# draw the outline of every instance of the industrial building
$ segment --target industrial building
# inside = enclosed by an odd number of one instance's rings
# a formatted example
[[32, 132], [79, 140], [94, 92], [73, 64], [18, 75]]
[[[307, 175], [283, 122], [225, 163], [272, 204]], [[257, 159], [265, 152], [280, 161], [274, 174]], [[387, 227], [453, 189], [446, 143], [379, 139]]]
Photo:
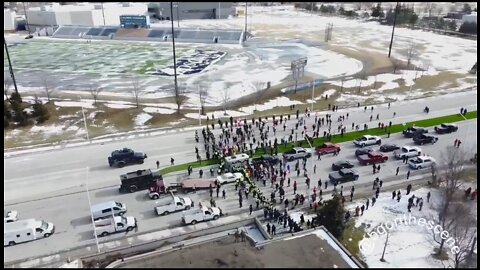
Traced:
[[27, 10], [27, 14], [29, 25], [34, 28], [38, 27], [68, 25], [91, 26], [101, 26], [105, 25], [120, 26], [120, 15], [148, 15], [146, 3], [133, 3], [125, 2], [123, 3], [82, 3], [75, 5], [61, 5], [57, 3], [53, 3], [52, 5], [39, 7], [32, 7]]
[[151, 17], [162, 20], [170, 20], [170, 18], [183, 20], [190, 19], [225, 19], [236, 14], [232, 2], [173, 2], [173, 14], [171, 14], [171, 9], [170, 2], [151, 2], [148, 6], [148, 11]]
[[4, 9], [4, 31], [15, 31], [17, 27], [16, 12], [9, 9]]

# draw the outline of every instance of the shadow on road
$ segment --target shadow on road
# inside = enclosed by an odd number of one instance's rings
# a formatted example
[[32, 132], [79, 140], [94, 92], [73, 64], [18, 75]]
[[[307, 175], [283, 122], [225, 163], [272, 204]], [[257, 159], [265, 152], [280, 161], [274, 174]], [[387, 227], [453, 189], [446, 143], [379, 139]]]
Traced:
[[146, 219], [160, 218], [163, 216], [158, 216], [155, 211], [153, 206], [150, 209], [139, 213], [141, 216], [141, 220]]
[[138, 192], [137, 193], [135, 196], [135, 200], [140, 202], [153, 201], [155, 200], [150, 199], [147, 193], [145, 192], [147, 191], [141, 192], [142, 191]]
[[97, 191], [94, 192], [94, 197], [98, 198], [107, 197], [111, 197], [118, 196], [119, 193], [118, 188], [107, 188], [109, 189], [104, 189]]
[[89, 230], [78, 233], [77, 234], [79, 237], [79, 241], [83, 241], [90, 240], [94, 238], [93, 231], [93, 227], [92, 230]]
[[87, 225], [92, 223], [91, 218], [90, 216], [83, 216], [85, 217], [81, 217], [74, 219], [70, 222], [72, 226], [76, 227], [77, 226]]

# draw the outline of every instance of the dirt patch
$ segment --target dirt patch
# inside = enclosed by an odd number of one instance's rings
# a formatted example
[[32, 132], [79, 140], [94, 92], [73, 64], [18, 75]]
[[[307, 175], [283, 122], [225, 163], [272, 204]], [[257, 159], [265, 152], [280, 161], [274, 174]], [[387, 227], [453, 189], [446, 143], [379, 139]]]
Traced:
[[338, 252], [328, 245], [326, 241], [321, 239], [314, 235], [307, 235], [302, 237], [297, 238], [286, 241], [278, 241], [269, 244], [260, 249], [251, 246], [245, 243], [235, 243], [233, 237], [224, 238], [217, 241], [183, 249], [161, 255], [158, 255], [135, 262], [129, 263], [121, 268], [175, 268], [179, 267], [194, 268], [263, 268], [268, 267], [291, 268], [307, 267], [316, 268], [337, 268], [335, 267], [346, 268], [350, 266], [339, 256]]

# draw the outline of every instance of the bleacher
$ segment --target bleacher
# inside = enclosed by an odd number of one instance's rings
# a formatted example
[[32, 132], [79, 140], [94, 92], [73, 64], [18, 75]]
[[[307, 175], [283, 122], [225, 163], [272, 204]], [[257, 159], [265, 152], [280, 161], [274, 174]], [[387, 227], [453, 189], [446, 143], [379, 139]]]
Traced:
[[[80, 38], [97, 39], [132, 39], [150, 41], [171, 41], [172, 32], [170, 28], [133, 29], [128, 29], [131, 31], [125, 31], [121, 27], [117, 26], [91, 27], [79, 26], [68, 26], [61, 26], [53, 33], [53, 37], [62, 38], [69, 38], [76, 39]], [[241, 38], [243, 31], [239, 30], [224, 30], [184, 28], [174, 31], [176, 42], [203, 43], [214, 43], [215, 41], [220, 44], [238, 44], [242, 42]], [[135, 33], [140, 30], [143, 33]]]

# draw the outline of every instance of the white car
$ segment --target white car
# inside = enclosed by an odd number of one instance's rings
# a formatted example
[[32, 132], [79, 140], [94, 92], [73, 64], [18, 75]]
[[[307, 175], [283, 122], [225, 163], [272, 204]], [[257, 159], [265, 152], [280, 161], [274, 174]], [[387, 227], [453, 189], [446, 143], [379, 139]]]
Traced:
[[5, 213], [5, 209], [4, 212], [4, 223], [8, 223], [17, 221], [18, 219], [18, 212], [14, 210], [6, 212]]
[[217, 176], [217, 179], [222, 186], [224, 184], [236, 182], [237, 180], [241, 180], [243, 177], [242, 173], [225, 173], [225, 174]]
[[406, 156], [407, 158], [414, 157], [421, 155], [421, 148], [414, 146], [404, 146], [399, 149], [394, 151], [394, 156], [399, 159], [401, 159]]
[[411, 159], [408, 162], [409, 166], [413, 169], [429, 168], [430, 167], [436, 162], [434, 158], [426, 156], [418, 156], [418, 157]]
[[378, 144], [379, 146], [381, 143], [381, 139], [379, 136], [365, 135], [361, 137], [354, 140], [353, 143], [357, 146], [363, 147], [366, 146]]

